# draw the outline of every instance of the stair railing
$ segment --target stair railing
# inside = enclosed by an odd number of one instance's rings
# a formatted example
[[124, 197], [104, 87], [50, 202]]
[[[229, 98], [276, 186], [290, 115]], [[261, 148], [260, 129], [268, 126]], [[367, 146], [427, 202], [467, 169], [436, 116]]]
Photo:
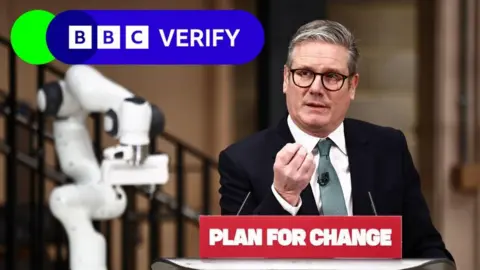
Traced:
[[[21, 225], [18, 221], [18, 166], [22, 166], [30, 171], [30, 192], [28, 241], [30, 252], [30, 269], [44, 270], [46, 257], [44, 251], [47, 241], [55, 241], [56, 253], [55, 269], [65, 269], [68, 265], [68, 257], [63, 252], [68, 246], [63, 229], [55, 219], [53, 228], [46, 228], [45, 223], [50, 217], [44, 203], [45, 199], [45, 185], [47, 179], [59, 185], [69, 182], [68, 177], [59, 170], [58, 160], [56, 166], [49, 166], [46, 162], [45, 142], [53, 142], [53, 136], [46, 128], [43, 114], [27, 104], [19, 101], [17, 97], [17, 58], [8, 39], [0, 37], [0, 45], [8, 49], [8, 69], [9, 77], [8, 92], [0, 92], [0, 96], [4, 99], [1, 104], [0, 117], [5, 117], [5, 139], [0, 141], [0, 152], [6, 154], [5, 175], [6, 189], [5, 216], [6, 224], [5, 245], [5, 269], [16, 270], [21, 241], [18, 241], [18, 231]], [[138, 220], [147, 219], [149, 223], [150, 241], [148, 259], [152, 260], [162, 255], [159, 241], [152, 241], [161, 239], [161, 222], [172, 217], [176, 221], [176, 236], [175, 257], [185, 257], [185, 223], [198, 224], [199, 214], [211, 214], [210, 206], [211, 170], [216, 168], [218, 164], [215, 160], [171, 134], [164, 132], [160, 137], [175, 146], [174, 170], [176, 178], [169, 181], [175, 181], [176, 198], [164, 192], [159, 188], [151, 198], [149, 213], [143, 214], [136, 210], [135, 199], [136, 195], [151, 196], [146, 188], [138, 187], [127, 187], [126, 191], [129, 201], [126, 212], [122, 217], [122, 270], [136, 270], [136, 255], [135, 248], [138, 238], [133, 232], [138, 231]], [[185, 205], [185, 182], [187, 170], [185, 164], [186, 153], [202, 161], [202, 209], [197, 211]], [[98, 158], [100, 159], [103, 147], [101, 139], [103, 131], [100, 114], [94, 114], [90, 117], [93, 122], [93, 145]], [[37, 90], [46, 83], [45, 77], [48, 72], [62, 79], [65, 73], [51, 65], [42, 65], [37, 67]], [[19, 127], [30, 133], [29, 152], [25, 153], [18, 150], [17, 131]], [[105, 235], [107, 242], [111, 243], [111, 222], [96, 223], [96, 227]], [[151, 152], [157, 152], [156, 138], [151, 138]], [[53, 240], [46, 236], [48, 229], [53, 230]], [[108, 254], [109, 270], [112, 256]]]

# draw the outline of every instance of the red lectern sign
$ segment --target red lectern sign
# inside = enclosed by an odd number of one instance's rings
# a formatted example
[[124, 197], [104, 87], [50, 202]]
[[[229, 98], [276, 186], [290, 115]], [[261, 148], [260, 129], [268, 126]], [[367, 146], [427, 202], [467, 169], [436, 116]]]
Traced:
[[323, 216], [200, 216], [200, 258], [207, 258], [343, 258], [381, 258], [396, 259], [402, 257], [402, 236], [401, 217], [393, 216], [357, 216], [345, 217]]

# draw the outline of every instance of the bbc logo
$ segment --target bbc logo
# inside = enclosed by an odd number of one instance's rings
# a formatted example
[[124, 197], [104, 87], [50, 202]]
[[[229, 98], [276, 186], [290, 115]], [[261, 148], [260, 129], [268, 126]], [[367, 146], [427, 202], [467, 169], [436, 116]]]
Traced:
[[[97, 40], [96, 49], [121, 49], [121, 40], [122, 34], [120, 26], [97, 26]], [[125, 44], [126, 49], [149, 49], [149, 26], [125, 26], [124, 32]], [[82, 25], [71, 25], [69, 28], [69, 49], [92, 49], [93, 47], [92, 40], [93, 42], [92, 26]]]

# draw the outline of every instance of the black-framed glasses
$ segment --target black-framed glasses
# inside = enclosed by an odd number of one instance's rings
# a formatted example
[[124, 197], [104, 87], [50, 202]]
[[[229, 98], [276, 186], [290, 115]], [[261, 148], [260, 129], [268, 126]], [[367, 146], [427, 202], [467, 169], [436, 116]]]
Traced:
[[312, 85], [315, 80], [317, 76], [320, 76], [322, 84], [325, 89], [329, 91], [336, 91], [340, 90], [343, 86], [346, 79], [350, 77], [336, 72], [332, 72], [316, 73], [310, 70], [306, 69], [290, 69], [292, 76], [294, 84], [302, 88], [308, 88]]

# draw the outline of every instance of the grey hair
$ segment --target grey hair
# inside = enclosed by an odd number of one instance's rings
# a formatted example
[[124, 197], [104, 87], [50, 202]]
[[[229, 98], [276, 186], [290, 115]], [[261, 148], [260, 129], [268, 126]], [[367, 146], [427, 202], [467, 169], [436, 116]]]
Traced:
[[326, 20], [316, 20], [301, 26], [294, 35], [289, 45], [286, 65], [291, 68], [292, 62], [292, 52], [296, 45], [306, 41], [322, 41], [331, 44], [340, 45], [348, 49], [349, 55], [348, 67], [349, 71], [349, 75], [354, 74], [357, 72], [359, 56], [359, 51], [357, 47], [357, 43], [353, 34], [344, 26], [338, 22]]

